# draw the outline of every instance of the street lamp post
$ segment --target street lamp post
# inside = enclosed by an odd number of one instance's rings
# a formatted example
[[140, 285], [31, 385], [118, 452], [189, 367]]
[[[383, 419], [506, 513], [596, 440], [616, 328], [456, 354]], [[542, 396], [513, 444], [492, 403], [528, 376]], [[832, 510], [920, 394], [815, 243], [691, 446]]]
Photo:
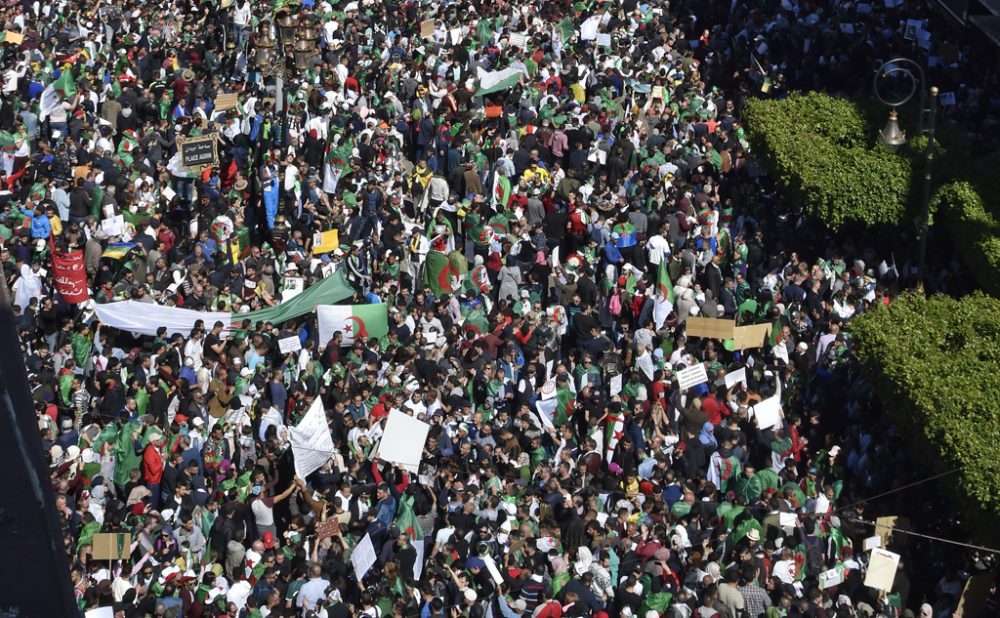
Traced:
[[[928, 139], [924, 154], [924, 169], [921, 202], [921, 211], [919, 223], [917, 290], [923, 291], [926, 252], [930, 213], [929, 210], [932, 173], [936, 147], [935, 142], [935, 127], [938, 87], [930, 87], [927, 92], [929, 99], [924, 92], [926, 82], [922, 67], [916, 61], [903, 57], [898, 57], [883, 63], [876, 72], [873, 85], [874, 95], [884, 104], [890, 107], [889, 118], [884, 128], [879, 131], [878, 138], [879, 143], [890, 152], [894, 152], [906, 142], [905, 132], [899, 129], [897, 108], [911, 100], [915, 93], [919, 90], [921, 94], [920, 130]], [[879, 87], [880, 80], [885, 78], [903, 78], [909, 80], [908, 88], [894, 97], [886, 97]]]

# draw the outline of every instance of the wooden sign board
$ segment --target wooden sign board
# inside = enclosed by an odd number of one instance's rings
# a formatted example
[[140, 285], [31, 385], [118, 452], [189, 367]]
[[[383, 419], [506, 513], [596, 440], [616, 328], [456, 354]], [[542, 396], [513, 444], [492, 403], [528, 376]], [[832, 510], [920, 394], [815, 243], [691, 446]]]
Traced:
[[222, 94], [218, 95], [214, 102], [215, 111], [222, 111], [238, 108], [238, 95], [235, 93], [229, 93], [227, 94]]
[[772, 328], [772, 324], [758, 324], [755, 325], [735, 327], [733, 332], [734, 348], [738, 350], [761, 347], [765, 342]]
[[180, 149], [181, 165], [189, 171], [201, 171], [206, 167], [217, 165], [218, 161], [217, 141], [215, 135], [209, 135], [191, 138], [177, 139], [178, 148]]
[[92, 557], [96, 560], [104, 561], [107, 560], [116, 560], [127, 558], [131, 553], [130, 535], [127, 533], [97, 533], [93, 535], [92, 546]]
[[720, 340], [724, 340], [733, 338], [733, 332], [736, 326], [735, 320], [731, 320], [700, 317], [688, 317], [685, 323], [685, 335], [689, 337], [699, 337]]

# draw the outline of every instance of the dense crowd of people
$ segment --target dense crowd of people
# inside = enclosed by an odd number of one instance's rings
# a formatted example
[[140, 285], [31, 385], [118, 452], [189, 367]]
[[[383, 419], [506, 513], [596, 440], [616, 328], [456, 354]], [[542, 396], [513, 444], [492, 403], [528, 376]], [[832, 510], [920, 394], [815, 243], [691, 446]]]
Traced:
[[[908, 253], [893, 254], [891, 241], [835, 237], [798, 216], [753, 157], [740, 116], [748, 99], [816, 89], [865, 98], [878, 63], [902, 52], [918, 57], [948, 99], [941, 113], [955, 121], [996, 117], [996, 73], [919, 2], [746, 1], [718, 2], [310, 2], [270, 5], [233, 0], [216, 3], [13, 3], [0, 10], [6, 33], [0, 125], [0, 260], [12, 294], [80, 612], [111, 607], [115, 616], [310, 616], [751, 618], [783, 616], [952, 616], [969, 575], [995, 569], [991, 555], [944, 549], [899, 533], [881, 542], [904, 556], [890, 587], [866, 587], [874, 518], [907, 506], [896, 497], [864, 501], [915, 479], [914, 467], [851, 354], [848, 322], [915, 283]], [[322, 337], [315, 312], [288, 312], [292, 299], [331, 282], [348, 286], [340, 305], [387, 304], [385, 335], [344, 330]], [[290, 444], [292, 430], [319, 399], [335, 446], [322, 468], [301, 479]], [[417, 470], [390, 463], [378, 445], [388, 418], [399, 411], [431, 425]], [[684, 330], [693, 316], [772, 325], [766, 340], [745, 349]], [[946, 291], [967, 279], [959, 264], [932, 256], [929, 287]], [[95, 534], [122, 533], [112, 560], [94, 558]], [[96, 314], [124, 300], [135, 328], [109, 324]], [[212, 160], [192, 166], [182, 149], [210, 135]], [[677, 375], [699, 364], [706, 378], [682, 389]], [[169, 313], [178, 323], [147, 323]], [[983, 123], [969, 141], [984, 143]]]

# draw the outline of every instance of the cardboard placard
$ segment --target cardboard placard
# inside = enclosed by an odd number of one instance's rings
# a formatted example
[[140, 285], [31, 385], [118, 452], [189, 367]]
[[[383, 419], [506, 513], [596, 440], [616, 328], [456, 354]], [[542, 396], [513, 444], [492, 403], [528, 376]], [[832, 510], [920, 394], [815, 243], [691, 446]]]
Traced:
[[772, 324], [759, 324], [755, 325], [734, 327], [732, 337], [734, 340], [734, 346], [736, 350], [741, 350], [763, 346], [772, 328]]
[[199, 171], [205, 167], [218, 165], [217, 141], [215, 135], [208, 135], [192, 138], [178, 138], [176, 142], [180, 152], [181, 166], [190, 171]]
[[518, 33], [513, 33], [509, 35], [509, 42], [512, 47], [517, 47], [523, 49], [526, 47], [528, 39], [527, 35]]
[[92, 542], [92, 556], [94, 560], [104, 561], [109, 560], [117, 560], [128, 557], [131, 552], [130, 534], [126, 533], [95, 533]]
[[697, 337], [721, 340], [732, 339], [734, 330], [736, 326], [735, 320], [699, 317], [688, 317], [685, 323], [685, 335], [689, 337]]
[[972, 576], [967, 580], [958, 604], [955, 615], [962, 616], [976, 616], [985, 615], [984, 612], [986, 602], [995, 578], [995, 574], [991, 573], [983, 573]]
[[328, 519], [328, 520], [317, 522], [315, 528], [316, 529], [317, 541], [340, 534], [339, 523], [336, 519]]
[[226, 94], [221, 94], [217, 96], [214, 102], [214, 107], [216, 111], [222, 111], [238, 108], [238, 95], [235, 93], [228, 93]]
[[868, 569], [864, 583], [865, 586], [888, 592], [892, 589], [898, 565], [900, 559], [900, 555], [880, 548], [876, 548], [872, 550]]
[[426, 38], [434, 35], [435, 27], [434, 20], [425, 20], [420, 23], [420, 38]]
[[11, 31], [4, 31], [4, 42], [14, 45], [21, 45], [24, 40], [24, 35], [20, 33]]
[[898, 525], [905, 529], [908, 528], [908, 521], [905, 517], [893, 516], [883, 516], [876, 519], [875, 530], [875, 534], [881, 537], [882, 541], [882, 547], [890, 547], [893, 541], [894, 530]]

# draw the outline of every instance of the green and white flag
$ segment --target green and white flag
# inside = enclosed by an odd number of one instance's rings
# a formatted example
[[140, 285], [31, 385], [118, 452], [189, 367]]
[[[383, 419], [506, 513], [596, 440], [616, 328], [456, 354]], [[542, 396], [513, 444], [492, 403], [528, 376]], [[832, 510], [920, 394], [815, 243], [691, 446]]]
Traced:
[[481, 96], [512, 88], [518, 84], [523, 74], [519, 69], [510, 67], [505, 69], [497, 71], [487, 71], [481, 68], [478, 69], [479, 89], [475, 92], [475, 96]]
[[319, 347], [324, 348], [337, 331], [341, 332], [343, 336], [342, 342], [345, 347], [351, 345], [357, 340], [365, 342], [372, 337], [380, 339], [388, 335], [388, 316], [386, 303], [379, 304], [341, 305], [320, 305], [316, 307], [319, 333]]

